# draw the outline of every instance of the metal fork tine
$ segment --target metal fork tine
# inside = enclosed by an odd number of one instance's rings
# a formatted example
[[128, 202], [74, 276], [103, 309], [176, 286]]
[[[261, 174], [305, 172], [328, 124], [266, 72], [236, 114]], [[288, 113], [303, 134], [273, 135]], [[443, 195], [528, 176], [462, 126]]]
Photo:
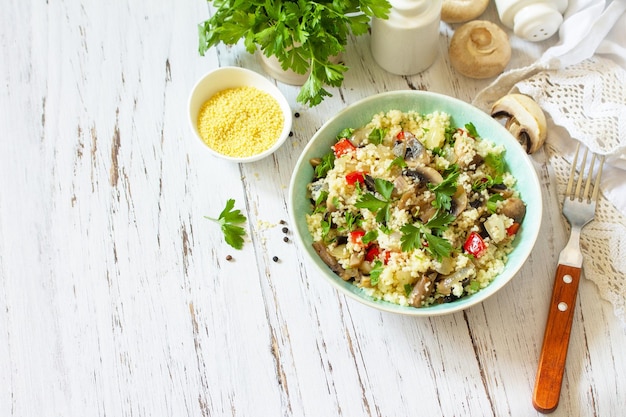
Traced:
[[595, 153], [592, 153], [592, 156], [589, 167], [590, 167], [589, 171], [585, 185], [585, 188], [582, 196], [580, 196], [581, 200], [586, 200], [589, 204], [592, 200], [592, 196], [590, 192], [591, 184], [593, 176], [593, 173], [596, 157]]
[[[584, 177], [586, 165], [586, 162], [588, 150], [586, 147], [584, 150], [583, 157], [581, 165], [580, 172], [576, 186], [575, 195], [571, 198], [575, 198], [581, 201], [583, 200], [583, 196], [581, 194], [581, 189]], [[580, 142], [579, 145], [577, 146], [580, 146]]]
[[577, 163], [579, 150], [580, 148], [580, 142], [579, 142], [576, 149], [572, 163], [569, 177], [565, 195], [566, 197], [571, 199], [573, 198], [572, 193], [572, 188], [573, 186]]
[[597, 174], [595, 178], [593, 191], [592, 200], [592, 201], [597, 202], [600, 186], [601, 177], [604, 163], [605, 161], [605, 156], [600, 157], [600, 164], [598, 168]]

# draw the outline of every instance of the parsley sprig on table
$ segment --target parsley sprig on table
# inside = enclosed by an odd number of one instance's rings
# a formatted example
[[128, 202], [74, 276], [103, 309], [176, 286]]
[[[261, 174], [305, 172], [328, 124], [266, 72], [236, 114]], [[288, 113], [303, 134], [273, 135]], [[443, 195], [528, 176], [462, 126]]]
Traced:
[[235, 199], [228, 199], [225, 207], [219, 215], [218, 218], [214, 218], [207, 216], [203, 217], [218, 223], [221, 227], [226, 243], [236, 249], [242, 249], [244, 241], [243, 237], [246, 233], [244, 228], [240, 226], [242, 224], [246, 222], [246, 218], [239, 209], [234, 209]]
[[211, 47], [221, 42], [227, 45], [233, 45], [243, 39], [247, 52], [253, 53], [259, 48], [265, 56], [276, 56], [283, 69], [290, 69], [300, 74], [304, 74], [310, 69], [310, 75], [302, 87], [297, 98], [298, 102], [312, 106], [319, 104], [324, 98], [331, 95], [323, 86], [338, 87], [342, 84], [347, 67], [341, 63], [333, 63], [331, 59], [343, 52], [350, 34], [357, 36], [368, 32], [371, 17], [387, 18], [390, 6], [387, 0], [320, 0], [316, 1], [302, 0], [209, 0], [215, 9], [213, 15], [199, 26], [199, 52], [202, 56]]

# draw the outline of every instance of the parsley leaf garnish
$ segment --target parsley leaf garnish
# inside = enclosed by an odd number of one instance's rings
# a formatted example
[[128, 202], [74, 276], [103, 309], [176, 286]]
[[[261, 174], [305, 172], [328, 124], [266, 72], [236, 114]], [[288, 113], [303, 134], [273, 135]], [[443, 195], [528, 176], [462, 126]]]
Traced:
[[434, 185], [429, 182], [429, 189], [435, 193], [435, 199], [433, 202], [433, 206], [439, 209], [450, 210], [451, 206], [451, 197], [456, 193], [457, 187], [457, 180], [460, 173], [458, 166], [454, 165], [451, 171], [441, 183]]
[[497, 194], [493, 194], [495, 195], [490, 196], [486, 204], [486, 206], [490, 213], [495, 213], [497, 209], [497, 202], [499, 201], [503, 201], [504, 199], [503, 195]]
[[316, 200], [315, 199], [314, 213], [324, 213], [326, 210], [326, 203], [329, 193], [328, 191], [322, 190], [319, 194]]
[[414, 285], [410, 284], [405, 284], [404, 287], [405, 294], [408, 298], [411, 293], [414, 287]]
[[220, 214], [218, 218], [212, 218], [204, 215], [204, 217], [219, 224], [223, 233], [226, 243], [236, 249], [242, 249], [244, 241], [242, 237], [246, 234], [245, 229], [238, 225], [245, 223], [247, 219], [241, 212], [239, 209], [234, 209], [235, 199], [228, 199], [225, 207]]
[[333, 152], [326, 153], [321, 159], [321, 163], [315, 167], [315, 178], [324, 178], [327, 174], [334, 166], [335, 156]]
[[369, 142], [376, 145], [379, 145], [383, 143], [383, 140], [386, 135], [387, 131], [384, 129], [379, 128], [375, 128], [369, 133], [368, 138]]
[[372, 270], [370, 272], [370, 283], [373, 287], [374, 286], [378, 285], [380, 277], [381, 274], [384, 268], [384, 267], [383, 263], [379, 260], [375, 260], [377, 261], [374, 261]]
[[399, 168], [403, 168], [407, 167], [407, 164], [405, 160], [402, 156], [397, 156], [399, 157], [394, 158], [388, 167], [387, 170], [392, 170], [390, 169], [394, 166], [398, 166]]
[[492, 177], [488, 175], [486, 177], [476, 180], [472, 185], [472, 191], [480, 192], [484, 190], [492, 187], [497, 184], [501, 184], [503, 180], [501, 175], [497, 175], [496, 177]]
[[428, 244], [427, 250], [438, 260], [440, 261], [442, 258], [450, 256], [453, 248], [450, 242], [445, 239], [441, 237], [430, 234], [426, 234], [425, 238]]
[[378, 233], [376, 230], [372, 230], [365, 233], [365, 234], [361, 239], [361, 240], [364, 245], [366, 245], [371, 242], [375, 241], [378, 237]]
[[378, 178], [374, 179], [375, 189], [381, 197], [380, 199], [372, 193], [366, 193], [362, 195], [355, 205], [358, 208], [365, 208], [376, 214], [376, 221], [386, 227], [388, 220], [389, 222], [391, 207], [391, 196], [394, 186], [392, 182]]
[[337, 140], [347, 138], [349, 139], [352, 135], [355, 129], [353, 128], [344, 128], [336, 137]]
[[492, 153], [488, 153], [485, 158], [485, 164], [494, 170], [497, 175], [502, 175], [506, 170], [506, 163], [503, 156], [503, 153], [499, 154]]
[[321, 220], [322, 237], [325, 241], [331, 229], [331, 221]]
[[361, 217], [360, 213], [354, 214], [350, 211], [346, 211], [345, 215], [346, 225], [345, 230], [350, 231], [354, 230], [355, 227], [359, 225], [362, 220], [362, 215]]
[[[438, 260], [450, 256], [453, 249], [452, 244], [447, 240], [437, 234], [447, 229], [447, 225], [454, 220], [454, 216], [450, 214], [438, 211], [436, 215], [428, 221], [425, 225], [418, 222], [413, 224], [409, 223], [404, 225], [401, 229], [402, 234], [401, 241], [401, 247], [403, 251], [409, 251], [415, 249], [421, 249], [425, 246], [426, 250], [434, 257]], [[425, 240], [427, 246], [423, 245]]]
[[409, 223], [404, 225], [401, 229], [402, 234], [401, 241], [401, 249], [406, 252], [415, 249], [421, 249], [423, 245], [422, 244], [423, 225], [419, 224], [420, 227]]
[[465, 125], [465, 128], [470, 136], [474, 138], [479, 138], [480, 136], [477, 131], [474, 125], [470, 122]]

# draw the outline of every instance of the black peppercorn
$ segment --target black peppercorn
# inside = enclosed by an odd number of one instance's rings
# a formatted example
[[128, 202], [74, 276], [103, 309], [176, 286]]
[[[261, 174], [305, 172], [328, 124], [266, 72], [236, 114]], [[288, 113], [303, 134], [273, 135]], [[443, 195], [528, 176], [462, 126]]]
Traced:
[[279, 258], [276, 256], [275, 256], [271, 259], [275, 262], [278, 262]]

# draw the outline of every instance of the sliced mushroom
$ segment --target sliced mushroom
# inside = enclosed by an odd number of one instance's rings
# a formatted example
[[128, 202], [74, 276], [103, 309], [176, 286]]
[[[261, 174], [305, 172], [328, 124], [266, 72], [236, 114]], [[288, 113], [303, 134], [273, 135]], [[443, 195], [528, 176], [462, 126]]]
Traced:
[[414, 286], [408, 298], [409, 304], [414, 307], [421, 307], [424, 300], [430, 296], [433, 292], [434, 286], [434, 281], [436, 277], [436, 274], [428, 274], [421, 277]]
[[335, 204], [335, 196], [333, 196], [329, 194], [329, 195], [326, 200], [326, 209], [327, 213], [331, 213], [338, 210]]
[[452, 196], [451, 201], [451, 208], [450, 212], [453, 216], [457, 217], [467, 208], [468, 200], [467, 194], [463, 186], [458, 185], [456, 191]]
[[460, 269], [453, 273], [449, 275], [440, 277], [439, 281], [437, 283], [436, 288], [438, 293], [448, 297], [452, 294], [458, 297], [460, 295], [453, 293], [455, 285], [456, 286], [463, 283], [467, 279], [475, 273], [475, 269], [469, 266]]
[[406, 164], [418, 163], [427, 164], [430, 159], [423, 144], [414, 136], [411, 133], [405, 140], [406, 148], [404, 157]]
[[500, 207], [500, 213], [508, 217], [513, 219], [515, 222], [520, 223], [522, 222], [525, 216], [526, 212], [526, 207], [524, 202], [520, 198], [512, 197], [505, 200]]
[[364, 259], [364, 255], [363, 251], [359, 251], [361, 252], [356, 252], [351, 254], [349, 261], [349, 264], [350, 268], [359, 268]]
[[422, 223], [426, 223], [434, 217], [437, 213], [437, 209], [432, 203], [434, 199], [434, 195], [432, 198], [427, 199], [423, 198], [418, 201], [417, 207], [419, 207], [419, 211], [418, 216]]
[[411, 211], [415, 215], [424, 223], [426, 223], [436, 214], [437, 210], [432, 203], [435, 198], [434, 194], [428, 194], [428, 196], [422, 193], [416, 193], [417, 187], [413, 185], [411, 188], [402, 194], [398, 202], [398, 207], [399, 209]]
[[322, 163], [322, 159], [318, 157], [314, 157], [309, 160], [310, 165], [314, 168], [318, 166]]
[[340, 276], [343, 280], [348, 281], [353, 279], [356, 282], [360, 282], [360, 281], [362, 277], [360, 271], [356, 268], [349, 268], [344, 270], [346, 271], [341, 275]]
[[425, 187], [429, 183], [438, 184], [442, 182], [443, 178], [439, 172], [433, 168], [424, 166], [421, 166], [413, 168], [407, 168], [403, 170], [403, 175], [408, 178], [413, 180], [413, 183], [421, 187]]
[[442, 0], [441, 20], [447, 23], [457, 23], [466, 22], [477, 18], [485, 11], [489, 3], [489, 0]]
[[398, 208], [402, 210], [410, 207], [414, 205], [416, 201], [417, 197], [416, 193], [415, 192], [415, 188], [414, 186], [403, 193], [402, 193], [398, 203]]
[[399, 196], [400, 196], [413, 187], [413, 185], [409, 183], [409, 182], [406, 177], [402, 176], [404, 175], [400, 175], [394, 180], [393, 184], [394, 186], [393, 190], [392, 195], [397, 198]]
[[450, 42], [449, 53], [450, 62], [455, 69], [467, 77], [479, 79], [488, 78], [498, 75], [505, 69], [511, 58], [511, 48], [507, 34], [497, 25], [491, 22], [483, 20], [475, 20], [464, 24], [456, 30]]
[[328, 250], [325, 244], [321, 241], [317, 241], [312, 243], [314, 249], [318, 255], [326, 265], [328, 265], [333, 272], [345, 280], [349, 280], [350, 278], [344, 269], [338, 261]]
[[366, 275], [370, 275], [373, 268], [373, 266], [371, 262], [367, 261], [363, 261], [359, 266], [358, 268], [361, 273]]
[[364, 177], [364, 184], [367, 190], [373, 193], [376, 192], [375, 179], [371, 176], [369, 174], [365, 174]]
[[350, 138], [349, 139], [352, 144], [358, 147], [362, 145], [369, 136], [372, 130], [371, 128], [367, 129], [364, 127], [354, 130]]
[[430, 162], [430, 158], [424, 146], [411, 132], [403, 131], [404, 139], [396, 142], [393, 147], [393, 154], [399, 157], [402, 157], [409, 166], [426, 165]]
[[531, 97], [521, 94], [509, 94], [496, 101], [492, 107], [491, 112], [492, 117], [497, 118], [507, 118], [505, 126], [520, 143], [529, 155], [538, 150], [544, 143], [547, 135], [547, 124], [544, 112], [540, 107]]
[[427, 188], [428, 184], [438, 184], [442, 182], [443, 178], [439, 172], [433, 168], [424, 166], [420, 166], [413, 168], [407, 168], [403, 170], [403, 174], [409, 181], [412, 185], [409, 189], [402, 194], [398, 207], [402, 209], [419, 208], [418, 216], [422, 222], [426, 223], [435, 215], [437, 210], [432, 203], [435, 197], [433, 193], [424, 193]]

